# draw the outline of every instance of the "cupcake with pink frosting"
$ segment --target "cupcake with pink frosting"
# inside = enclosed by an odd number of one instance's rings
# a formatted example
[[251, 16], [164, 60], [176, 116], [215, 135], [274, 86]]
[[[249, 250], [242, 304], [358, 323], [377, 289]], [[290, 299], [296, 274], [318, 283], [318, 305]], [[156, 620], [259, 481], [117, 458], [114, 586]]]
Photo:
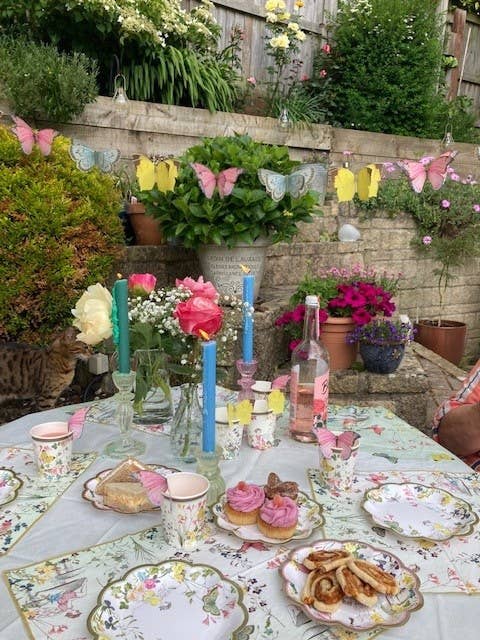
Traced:
[[265, 493], [263, 488], [257, 485], [248, 483], [241, 481], [233, 488], [227, 489], [226, 496], [226, 502], [224, 506], [224, 513], [231, 522], [238, 525], [256, 524], [257, 516], [260, 508], [263, 504], [265, 499]]
[[257, 520], [257, 528], [267, 537], [278, 539], [284, 539], [291, 538], [295, 532], [298, 522], [298, 506], [291, 498], [275, 494], [272, 500], [266, 499], [262, 507], [260, 508]]

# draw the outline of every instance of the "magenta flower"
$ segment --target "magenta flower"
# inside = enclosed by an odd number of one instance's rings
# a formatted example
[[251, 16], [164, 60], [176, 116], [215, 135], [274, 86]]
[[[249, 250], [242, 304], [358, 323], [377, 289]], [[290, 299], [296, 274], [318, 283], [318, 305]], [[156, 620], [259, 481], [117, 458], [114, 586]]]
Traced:
[[441, 204], [441, 207], [446, 209], [450, 207], [450, 201], [443, 199], [440, 204]]
[[356, 310], [352, 313], [352, 318], [356, 325], [361, 326], [369, 323], [373, 316], [365, 309], [360, 308]]
[[422, 239], [422, 243], [427, 246], [431, 244], [432, 242], [432, 237], [428, 235], [425, 235]]
[[305, 306], [304, 304], [300, 304], [295, 308], [291, 314], [291, 321], [298, 323], [302, 323], [304, 319], [305, 315]]
[[289, 342], [289, 348], [292, 352], [301, 341], [300, 339], [294, 339]]

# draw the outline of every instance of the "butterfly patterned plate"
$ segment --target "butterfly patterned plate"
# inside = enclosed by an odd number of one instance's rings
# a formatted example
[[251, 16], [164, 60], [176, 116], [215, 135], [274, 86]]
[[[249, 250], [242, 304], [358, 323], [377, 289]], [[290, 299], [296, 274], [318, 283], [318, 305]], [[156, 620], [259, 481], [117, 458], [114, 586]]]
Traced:
[[2, 467], [0, 470], [0, 506], [2, 506], [13, 501], [17, 496], [19, 490], [23, 484], [22, 480], [11, 470]]
[[238, 525], [230, 522], [224, 512], [224, 505], [226, 501], [226, 495], [223, 495], [220, 500], [212, 508], [213, 515], [219, 528], [232, 532], [239, 538], [246, 541], [259, 542], [259, 541], [274, 544], [282, 544], [292, 540], [307, 538], [311, 534], [313, 530], [323, 525], [325, 521], [321, 511], [321, 506], [316, 502], [309, 498], [306, 494], [299, 492], [297, 502], [299, 509], [299, 513], [298, 524], [293, 536], [281, 540], [265, 536], [257, 527], [255, 524], [249, 525]]
[[455, 536], [463, 536], [470, 535], [479, 519], [470, 504], [444, 490], [429, 486], [413, 483], [387, 483], [366, 491], [362, 505], [363, 509], [369, 514], [375, 523], [386, 529], [390, 529], [399, 535], [410, 538], [418, 538], [438, 542], [447, 540]]
[[237, 640], [242, 636], [241, 632], [248, 620], [248, 613], [243, 603], [242, 591], [239, 585], [223, 576], [217, 569], [208, 565], [191, 563], [181, 560], [170, 560], [157, 564], [138, 566], [128, 571], [122, 579], [110, 582], [99, 594], [96, 607], [89, 614], [87, 625], [94, 639], [113, 640], [131, 638], [157, 639], [170, 638], [205, 640], [223, 640], [230, 638]]
[[[279, 569], [283, 579], [286, 595], [302, 608], [309, 618], [324, 625], [340, 626], [352, 631], [367, 631], [378, 627], [385, 628], [403, 625], [408, 621], [412, 612], [423, 607], [423, 597], [420, 592], [420, 582], [416, 574], [405, 566], [397, 557], [382, 549], [357, 541], [320, 540], [308, 546], [300, 547], [292, 551], [288, 559]], [[400, 589], [398, 594], [394, 596], [378, 595], [377, 603], [371, 607], [363, 605], [352, 598], [344, 597], [338, 609], [332, 613], [325, 613], [303, 603], [302, 593], [309, 571], [303, 564], [304, 558], [313, 551], [344, 549], [358, 559], [369, 561], [394, 576]]]
[[[84, 484], [84, 489], [82, 495], [83, 498], [91, 503], [96, 509], [107, 511], [115, 511], [119, 513], [124, 513], [130, 515], [135, 515], [134, 513], [125, 511], [105, 505], [103, 502], [103, 495], [97, 494], [95, 490], [98, 484], [112, 469], [110, 468], [102, 471], [94, 477], [87, 480]], [[148, 468], [164, 475], [168, 475], [179, 471], [178, 469], [172, 468], [157, 464], [149, 464]], [[139, 511], [150, 511], [159, 509], [159, 507], [152, 507], [152, 508]]]

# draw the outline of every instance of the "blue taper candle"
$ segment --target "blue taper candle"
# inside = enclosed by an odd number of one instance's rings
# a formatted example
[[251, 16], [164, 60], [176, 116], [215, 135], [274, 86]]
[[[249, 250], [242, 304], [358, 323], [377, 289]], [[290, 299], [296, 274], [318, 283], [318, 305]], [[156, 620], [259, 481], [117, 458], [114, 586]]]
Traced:
[[130, 373], [130, 356], [129, 333], [128, 304], [128, 284], [126, 279], [120, 279], [115, 282], [113, 289], [113, 297], [114, 295], [117, 311], [119, 336], [118, 351], [118, 369], [120, 373]]
[[245, 274], [243, 277], [243, 301], [244, 305], [243, 314], [243, 333], [242, 337], [243, 355], [243, 360], [246, 364], [252, 362], [253, 358], [253, 316], [254, 288], [255, 276], [251, 274]]
[[215, 411], [216, 399], [215, 395], [216, 385], [216, 342], [212, 340], [202, 343], [203, 379], [203, 419], [202, 448], [203, 452], [215, 452]]

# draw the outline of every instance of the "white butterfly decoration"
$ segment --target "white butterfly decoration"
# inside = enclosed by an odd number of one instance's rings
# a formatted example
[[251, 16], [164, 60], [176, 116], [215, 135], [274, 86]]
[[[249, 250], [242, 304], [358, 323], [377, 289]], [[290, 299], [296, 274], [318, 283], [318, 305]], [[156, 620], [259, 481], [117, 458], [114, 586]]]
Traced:
[[299, 198], [307, 193], [317, 179], [320, 171], [318, 167], [312, 163], [299, 168], [290, 174], [286, 176], [270, 170], [264, 169], [259, 169], [257, 174], [262, 185], [264, 185], [267, 192], [275, 202], [280, 201], [288, 192], [294, 199]]
[[108, 149], [100, 151], [93, 150], [88, 146], [80, 141], [74, 139], [69, 150], [71, 158], [75, 161], [77, 168], [83, 171], [90, 171], [94, 166], [104, 173], [111, 173], [114, 164], [118, 161], [120, 155], [120, 150], [116, 149]]

